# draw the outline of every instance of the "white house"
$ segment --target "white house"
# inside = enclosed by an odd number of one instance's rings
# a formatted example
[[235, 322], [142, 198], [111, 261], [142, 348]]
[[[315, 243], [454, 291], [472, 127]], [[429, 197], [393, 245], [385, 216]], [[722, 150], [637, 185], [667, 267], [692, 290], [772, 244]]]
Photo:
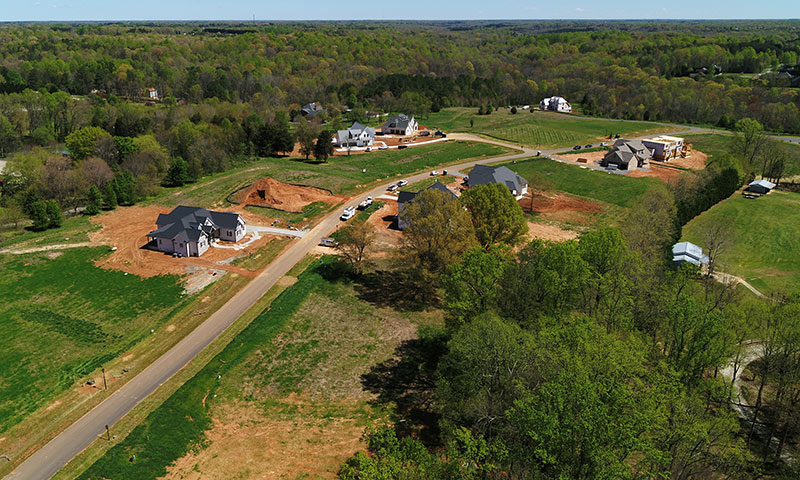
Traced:
[[146, 235], [150, 240], [150, 246], [156, 250], [168, 253], [177, 253], [183, 256], [200, 256], [208, 249], [212, 241], [219, 240], [234, 242], [241, 240], [244, 236], [246, 228], [246, 223], [240, 215], [232, 212], [215, 212], [200, 208], [184, 206], [178, 206], [168, 214], [159, 214], [156, 222], [158, 228]]
[[367, 127], [355, 121], [350, 128], [346, 130], [339, 130], [336, 135], [335, 142], [338, 146], [344, 147], [353, 146], [361, 147], [373, 145], [375, 134], [375, 129], [371, 127]]
[[157, 89], [153, 88], [148, 88], [149, 99], [158, 100], [159, 98], [158, 92]]
[[391, 134], [408, 136], [412, 135], [418, 131], [418, 124], [413, 116], [410, 117], [404, 114], [402, 114], [395, 116], [391, 116], [386, 123], [382, 125], [381, 130], [383, 134]]
[[571, 106], [563, 97], [556, 96], [544, 98], [540, 103], [540, 109], [545, 110], [554, 111], [564, 113], [568, 113], [572, 111]]
[[702, 268], [705, 265], [709, 265], [709, 257], [703, 253], [703, 249], [695, 244], [688, 242], [679, 242], [674, 245], [672, 250], [673, 254], [673, 265], [677, 266], [683, 263], [689, 263]]

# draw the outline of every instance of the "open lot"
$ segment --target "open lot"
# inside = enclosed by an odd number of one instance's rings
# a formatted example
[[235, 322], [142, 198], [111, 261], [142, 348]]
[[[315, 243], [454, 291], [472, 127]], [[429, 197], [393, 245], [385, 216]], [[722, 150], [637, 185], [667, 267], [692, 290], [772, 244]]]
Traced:
[[492, 157], [508, 153], [509, 149], [497, 146], [471, 142], [450, 141], [400, 150], [373, 151], [369, 154], [332, 158], [326, 163], [288, 158], [270, 158], [261, 160], [256, 164], [201, 179], [198, 183], [185, 187], [165, 190], [162, 194], [147, 203], [170, 206], [181, 204], [207, 208], [227, 206], [226, 197], [240, 187], [250, 184], [262, 177], [269, 176], [285, 183], [313, 186], [331, 191], [336, 195], [349, 195], [361, 186], [367, 185], [381, 179], [386, 179], [428, 168], [457, 162], [462, 159]]
[[[177, 306], [184, 302], [177, 276], [161, 276], [145, 279], [115, 271], [97, 268], [93, 263], [103, 260], [108, 248], [77, 248], [60, 251], [50, 251], [20, 255], [0, 255], [0, 298], [0, 316], [4, 333], [0, 339], [0, 369], [3, 373], [0, 383], [0, 436], [10, 427], [72, 385], [80, 383], [86, 375], [128, 349], [166, 321]], [[7, 450], [1, 438], [0, 451]]]
[[361, 448], [360, 438], [365, 426], [392, 418], [393, 412], [419, 405], [409, 397], [397, 398], [408, 386], [392, 380], [397, 353], [415, 344], [419, 326], [439, 328], [442, 324], [442, 312], [403, 303], [391, 304], [399, 285], [375, 279], [393, 277], [386, 271], [355, 282], [339, 277], [327, 262], [317, 262], [305, 272], [204, 368], [182, 386], [138, 426], [78, 478], [262, 478], [334, 478], [342, 460]]
[[722, 221], [731, 227], [729, 247], [720, 254], [720, 270], [742, 277], [755, 287], [764, 293], [784, 291], [795, 291], [800, 289], [800, 194], [787, 192], [775, 191], [756, 199], [748, 199], [736, 194], [701, 214], [683, 228], [683, 239], [704, 246], [703, 233], [707, 226]]
[[[693, 144], [693, 148], [706, 152], [711, 162], [714, 156], [721, 156], [735, 151], [735, 136], [731, 134], [713, 133], [708, 133], [704, 134], [685, 135], [685, 142]], [[787, 152], [787, 161], [785, 173], [787, 178], [800, 176], [800, 145], [786, 142], [780, 142], [781, 148]]]
[[[448, 108], [430, 115], [426, 123], [449, 132], [465, 132], [483, 135], [535, 148], [552, 148], [572, 146], [578, 144], [597, 143], [611, 134], [619, 134], [625, 136], [638, 136], [666, 132], [669, 128], [645, 122], [631, 122], [615, 120], [580, 118], [568, 115], [534, 111], [520, 111], [513, 115], [506, 109], [497, 110], [490, 115], [476, 115], [476, 108]], [[472, 119], [474, 126], [469, 126]]]

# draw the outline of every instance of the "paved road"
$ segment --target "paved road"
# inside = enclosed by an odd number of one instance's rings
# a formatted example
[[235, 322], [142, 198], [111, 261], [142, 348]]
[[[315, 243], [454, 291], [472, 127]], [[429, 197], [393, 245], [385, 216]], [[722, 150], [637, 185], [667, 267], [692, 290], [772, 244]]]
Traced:
[[[338, 227], [341, 211], [337, 210], [328, 215], [314, 228], [296, 242], [209, 318], [166, 353], [112, 394], [97, 406], [62, 432], [21, 464], [4, 479], [9, 480], [31, 480], [48, 479], [105, 432], [105, 425], [112, 426], [140, 402], [181, 369], [251, 307], [283, 276], [333, 230]], [[530, 149], [523, 149], [522, 153], [506, 155], [489, 159], [479, 159], [448, 167], [454, 170], [466, 169], [477, 163], [504, 161], [525, 158], [536, 153]], [[370, 196], [376, 197], [385, 192], [386, 185], [382, 185], [351, 200], [351, 204], [356, 205]], [[430, 172], [425, 172], [405, 178], [411, 183], [427, 178]], [[502, 142], [489, 141], [491, 143], [519, 148]], [[473, 140], [486, 141], [473, 136]]]

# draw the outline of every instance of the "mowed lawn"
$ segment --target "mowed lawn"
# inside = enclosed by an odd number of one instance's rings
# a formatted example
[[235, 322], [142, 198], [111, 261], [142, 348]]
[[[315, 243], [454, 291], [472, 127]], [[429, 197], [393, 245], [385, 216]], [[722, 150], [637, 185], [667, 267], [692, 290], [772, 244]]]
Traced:
[[611, 134], [618, 134], [622, 136], [640, 136], [669, 131], [670, 128], [646, 122], [636, 122], [575, 117], [569, 115], [520, 110], [517, 114], [511, 114], [509, 110], [503, 108], [494, 112], [490, 115], [476, 115], [476, 108], [449, 108], [433, 114], [421, 121], [424, 125], [439, 128], [451, 132], [464, 132], [484, 135], [495, 138], [532, 147], [545, 149], [572, 146], [577, 144], [596, 143]]
[[542, 179], [546, 180], [555, 190], [600, 201], [621, 207], [629, 208], [633, 206], [642, 194], [651, 186], [662, 184], [660, 180], [654, 178], [642, 177], [636, 178], [586, 169], [544, 158], [534, 158], [526, 160], [503, 164], [528, 180], [531, 188], [535, 190], [540, 188], [536, 183]]
[[351, 194], [361, 186], [382, 179], [470, 159], [478, 159], [506, 154], [512, 151], [502, 147], [482, 143], [455, 141], [449, 141], [398, 150], [374, 151], [368, 154], [354, 154], [348, 157], [331, 157], [327, 163], [288, 158], [265, 158], [254, 164], [201, 179], [198, 183], [176, 189], [166, 189], [161, 195], [148, 201], [163, 205], [187, 204], [208, 207], [225, 203], [226, 196], [238, 188], [265, 176], [270, 176], [283, 182], [317, 187], [329, 190], [336, 194]]
[[176, 276], [145, 279], [95, 267], [93, 260], [108, 251], [104, 248], [81, 248], [21, 255], [0, 254], [0, 326], [2, 333], [0, 344], [0, 434], [91, 372], [130, 347], [163, 322], [165, 317], [182, 302], [182, 289]]
[[[193, 378], [185, 383], [138, 426], [77, 478], [88, 480], [107, 478], [146, 479], [162, 477], [169, 470], [171, 479], [198, 476], [205, 478], [252, 478], [266, 475], [276, 478], [332, 478], [344, 459], [363, 447], [360, 442], [365, 426], [406, 413], [393, 402], [399, 396], [407, 409], [414, 402], [402, 395], [411, 384], [400, 380], [392, 359], [402, 345], [417, 342], [417, 327], [430, 327], [439, 332], [443, 325], [442, 311], [416, 308], [401, 301], [393, 303], [399, 293], [389, 271], [354, 283], [339, 275], [329, 259], [311, 265]], [[418, 376], [427, 367], [413, 362], [399, 372]], [[433, 334], [422, 344], [436, 346], [429, 351], [442, 352], [439, 336]]]
[[774, 191], [768, 195], [755, 199], [747, 199], [737, 194], [698, 216], [683, 228], [683, 238], [703, 247], [704, 229], [713, 222], [724, 222], [732, 227], [731, 244], [720, 256], [721, 270], [742, 277], [765, 294], [782, 291], [790, 293], [800, 291], [800, 193]]

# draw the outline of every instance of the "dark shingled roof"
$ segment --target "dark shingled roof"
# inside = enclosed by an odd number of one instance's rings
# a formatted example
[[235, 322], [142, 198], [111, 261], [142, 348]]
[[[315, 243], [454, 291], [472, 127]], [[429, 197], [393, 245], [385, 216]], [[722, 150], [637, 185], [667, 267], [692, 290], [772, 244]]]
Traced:
[[454, 197], [456, 196], [453, 192], [448, 189], [445, 185], [438, 181], [430, 186], [426, 188], [420, 190], [416, 192], [404, 191], [400, 191], [398, 194], [398, 204], [402, 205], [411, 201], [420, 193], [427, 190], [438, 190], [449, 194]]
[[216, 212], [201, 208], [185, 206], [178, 206], [168, 214], [159, 214], [156, 223], [158, 228], [148, 234], [149, 237], [171, 239], [177, 236], [187, 241], [198, 241], [203, 234], [209, 234], [215, 229], [223, 228], [234, 229], [238, 226], [239, 215], [232, 212]]
[[502, 166], [498, 167], [494, 167], [483, 165], [475, 165], [469, 174], [467, 185], [472, 188], [478, 185], [486, 185], [495, 183], [499, 183], [507, 186], [511, 191], [522, 192], [523, 188], [529, 184], [525, 179], [506, 167]]

